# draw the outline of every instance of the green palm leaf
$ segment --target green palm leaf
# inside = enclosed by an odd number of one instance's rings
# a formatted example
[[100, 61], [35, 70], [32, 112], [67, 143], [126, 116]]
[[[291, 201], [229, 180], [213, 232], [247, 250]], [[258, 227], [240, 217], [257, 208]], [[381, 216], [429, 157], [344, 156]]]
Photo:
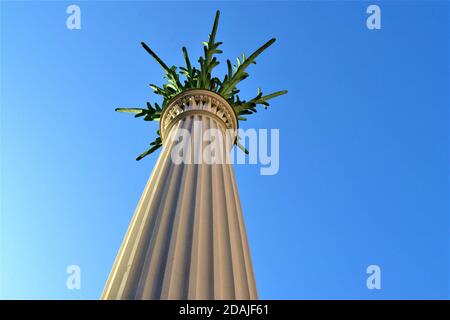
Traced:
[[[223, 42], [216, 42], [216, 38], [220, 14], [217, 10], [212, 29], [207, 42], [202, 42], [203, 46], [203, 55], [198, 58], [199, 66], [198, 68], [192, 65], [186, 47], [182, 47], [182, 51], [185, 63], [185, 66], [180, 67], [179, 72], [176, 66], [169, 67], [147, 44], [141, 42], [142, 47], [149, 53], [164, 70], [164, 78], [167, 82], [161, 85], [149, 84], [154, 93], [162, 97], [162, 104], [154, 103], [146, 103], [147, 108], [116, 108], [115, 111], [119, 112], [132, 113], [137, 117], [142, 117], [146, 121], [159, 121], [162, 113], [169, 100], [184, 90], [191, 88], [197, 88], [210, 90], [219, 94], [225, 98], [235, 110], [238, 117], [238, 121], [247, 121], [246, 115], [250, 115], [257, 112], [257, 106], [261, 105], [266, 109], [269, 105], [268, 100], [272, 99], [287, 93], [286, 90], [278, 91], [264, 96], [260, 88], [255, 97], [247, 101], [241, 100], [238, 94], [240, 91], [236, 86], [250, 75], [245, 70], [252, 64], [256, 64], [256, 58], [265, 50], [275, 42], [275, 38], [270, 39], [247, 58], [244, 54], [236, 59], [236, 64], [233, 66], [230, 60], [226, 60], [227, 66], [227, 72], [223, 78], [223, 80], [213, 75], [213, 71], [220, 63], [215, 55], [223, 53], [219, 48]], [[140, 160], [160, 148], [163, 143], [158, 129], [156, 139], [150, 144], [150, 148], [137, 157], [136, 160]], [[236, 145], [248, 155], [248, 150], [236, 138]], [[180, 75], [184, 77], [184, 83], [180, 82]]]

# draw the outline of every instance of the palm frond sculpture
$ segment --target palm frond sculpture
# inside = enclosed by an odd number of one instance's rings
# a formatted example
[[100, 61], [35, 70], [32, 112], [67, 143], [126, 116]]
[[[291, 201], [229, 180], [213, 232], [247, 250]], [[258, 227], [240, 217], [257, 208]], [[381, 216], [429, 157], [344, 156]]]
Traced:
[[[163, 100], [161, 105], [155, 102], [153, 105], [147, 101], [146, 108], [116, 108], [115, 111], [134, 113], [136, 118], [141, 116], [146, 121], [159, 121], [162, 113], [169, 100], [185, 90], [194, 88], [209, 90], [219, 94], [227, 100], [233, 108], [239, 121], [246, 121], [246, 116], [257, 112], [257, 106], [261, 104], [266, 110], [269, 105], [268, 100], [287, 93], [287, 90], [278, 91], [265, 96], [259, 87], [256, 96], [248, 101], [240, 99], [238, 94], [240, 91], [236, 86], [250, 75], [245, 70], [252, 64], [256, 64], [256, 58], [266, 49], [276, 41], [275, 37], [268, 41], [248, 57], [243, 54], [242, 57], [238, 57], [235, 65], [233, 66], [231, 60], [226, 60], [228, 72], [222, 79], [213, 76], [213, 69], [220, 64], [215, 55], [223, 53], [219, 48], [222, 42], [216, 42], [216, 36], [220, 13], [220, 11], [217, 11], [211, 33], [207, 42], [203, 42], [204, 55], [198, 58], [199, 68], [192, 66], [187, 49], [183, 46], [182, 51], [186, 66], [178, 68], [174, 66], [169, 67], [155, 52], [143, 42], [140, 43], [146, 51], [161, 65], [165, 72], [164, 78], [168, 80], [162, 87], [152, 84], [150, 86], [156, 94], [162, 96]], [[150, 148], [135, 159], [139, 160], [159, 149], [162, 145], [162, 140], [158, 129], [156, 139], [150, 143]], [[239, 142], [238, 138], [234, 143], [246, 153], [249, 153]], [[184, 81], [180, 80], [180, 76], [184, 77]]]

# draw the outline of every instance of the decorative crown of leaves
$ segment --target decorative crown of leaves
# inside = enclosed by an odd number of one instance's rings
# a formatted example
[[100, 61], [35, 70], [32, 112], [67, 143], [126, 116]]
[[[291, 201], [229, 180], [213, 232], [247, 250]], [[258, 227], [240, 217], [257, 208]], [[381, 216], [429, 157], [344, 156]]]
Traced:
[[[158, 55], [153, 51], [143, 42], [140, 43], [146, 51], [161, 65], [165, 72], [164, 78], [168, 81], [162, 87], [152, 84], [150, 86], [156, 94], [163, 97], [163, 101], [161, 106], [157, 103], [152, 104], [147, 101], [146, 108], [116, 108], [115, 111], [122, 112], [134, 113], [136, 118], [141, 116], [146, 121], [159, 121], [163, 110], [170, 99], [185, 90], [193, 88], [210, 90], [219, 94], [227, 100], [234, 109], [238, 117], [238, 120], [245, 121], [246, 116], [257, 112], [256, 105], [262, 105], [266, 110], [269, 105], [268, 100], [287, 93], [287, 90], [278, 91], [264, 96], [260, 88], [259, 88], [256, 96], [248, 101], [240, 99], [238, 94], [240, 91], [236, 86], [250, 75], [245, 70], [251, 64], [256, 64], [255, 59], [266, 49], [276, 41], [275, 37], [268, 41], [248, 57], [243, 54], [242, 57], [238, 57], [236, 65], [232, 66], [231, 60], [227, 60], [227, 64], [228, 72], [221, 81], [218, 77], [212, 77], [212, 71], [220, 63], [214, 55], [223, 53], [219, 48], [222, 42], [216, 42], [216, 34], [220, 15], [220, 11], [217, 11], [211, 33], [207, 42], [203, 42], [204, 56], [198, 57], [199, 69], [191, 65], [187, 50], [184, 46], [182, 50], [186, 66], [179, 68], [179, 73], [176, 66], [168, 67]], [[140, 160], [158, 149], [162, 146], [162, 142], [159, 130], [158, 129], [156, 139], [150, 143], [150, 148], [137, 157], [136, 160]], [[239, 143], [239, 139], [236, 139], [236, 145], [246, 153], [249, 152]], [[181, 82], [180, 75], [184, 76], [184, 82]]]

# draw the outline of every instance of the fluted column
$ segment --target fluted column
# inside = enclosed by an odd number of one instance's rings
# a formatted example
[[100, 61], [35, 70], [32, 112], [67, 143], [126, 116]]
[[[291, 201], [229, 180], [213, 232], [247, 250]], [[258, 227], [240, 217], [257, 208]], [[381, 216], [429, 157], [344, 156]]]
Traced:
[[[169, 102], [161, 117], [160, 130], [163, 141], [163, 149], [141, 197], [117, 256], [102, 295], [101, 299], [257, 299], [257, 292], [235, 176], [232, 164], [222, 163], [209, 164], [194, 158], [204, 153], [206, 143], [204, 137], [215, 151], [227, 153], [226, 137], [234, 139], [233, 133], [237, 128], [237, 120], [232, 108], [221, 96], [209, 91], [196, 89], [183, 92]], [[190, 163], [175, 163], [172, 156], [181, 146], [185, 153], [190, 147]], [[179, 139], [174, 137], [181, 128], [187, 131], [193, 139]], [[215, 129], [223, 135], [221, 140], [208, 136], [209, 129]]]

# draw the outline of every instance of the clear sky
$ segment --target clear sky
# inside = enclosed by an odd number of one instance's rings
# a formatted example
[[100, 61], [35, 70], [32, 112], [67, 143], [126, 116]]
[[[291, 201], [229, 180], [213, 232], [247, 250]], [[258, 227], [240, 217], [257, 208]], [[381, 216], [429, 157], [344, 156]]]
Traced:
[[[159, 153], [136, 163], [135, 159], [153, 139], [156, 125], [114, 112], [116, 106], [141, 106], [147, 101], [159, 101], [147, 84], [162, 83], [162, 70], [139, 45], [144, 40], [169, 64], [183, 64], [181, 46], [187, 45], [192, 60], [202, 53], [201, 41], [206, 40], [217, 8], [222, 12], [217, 38], [224, 42], [222, 61], [250, 52], [272, 37], [279, 39], [249, 69], [250, 77], [242, 84], [242, 97], [252, 97], [260, 85], [266, 92], [287, 89], [290, 93], [273, 101], [269, 110], [258, 111], [242, 128], [280, 128], [280, 171], [274, 176], [260, 176], [258, 165], [237, 165], [236, 172], [260, 299], [308, 299], [449, 298], [449, 2], [376, 1], [382, 11], [381, 31], [366, 28], [366, 7], [373, 2], [339, 1], [300, 2], [146, 2], [142, 1], [82, 2], [1, 1], [1, 169], [0, 264], [0, 298], [98, 299], [134, 210]], [[81, 7], [81, 30], [66, 29], [66, 7], [72, 3]], [[366, 267], [373, 264], [381, 266], [381, 290], [366, 289]], [[81, 267], [81, 290], [66, 289], [66, 267], [75, 264]], [[217, 70], [221, 75], [223, 64]]]

